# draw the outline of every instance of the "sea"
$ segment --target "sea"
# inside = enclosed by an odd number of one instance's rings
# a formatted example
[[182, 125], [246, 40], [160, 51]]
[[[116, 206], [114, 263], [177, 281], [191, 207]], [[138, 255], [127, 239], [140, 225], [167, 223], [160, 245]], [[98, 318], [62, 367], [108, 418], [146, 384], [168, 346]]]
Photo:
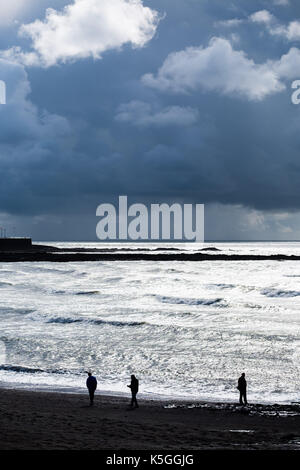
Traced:
[[[238, 400], [237, 381], [242, 372], [246, 374], [249, 401], [260, 403], [283, 403], [300, 402], [300, 261], [259, 261], [152, 261], [54, 262], [24, 262], [0, 263], [0, 387], [80, 393], [85, 391], [86, 372], [91, 371], [98, 379], [98, 394], [128, 395], [131, 374], [135, 374], [140, 383], [140, 397], [152, 399], [183, 399], [216, 402]], [[300, 242], [249, 242], [166, 244], [120, 244], [52, 242], [42, 242], [62, 248], [96, 248], [159, 253], [164, 252], [196, 252], [204, 248], [215, 248], [210, 253], [243, 254], [300, 254]]]

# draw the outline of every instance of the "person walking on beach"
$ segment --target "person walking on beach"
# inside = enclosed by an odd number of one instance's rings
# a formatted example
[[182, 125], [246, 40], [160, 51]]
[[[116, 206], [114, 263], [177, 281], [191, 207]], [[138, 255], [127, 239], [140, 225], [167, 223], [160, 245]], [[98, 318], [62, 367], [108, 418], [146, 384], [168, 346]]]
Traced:
[[131, 389], [131, 391], [132, 397], [130, 406], [133, 408], [133, 407], [137, 408], [139, 407], [137, 401], [136, 396], [138, 392], [139, 384], [139, 382], [135, 375], [131, 375], [131, 384], [126, 386]]
[[97, 382], [96, 377], [92, 376], [92, 373], [90, 372], [86, 372], [88, 373], [88, 377], [86, 381], [86, 385], [88, 389], [89, 393], [90, 401], [90, 406], [94, 405], [93, 404], [94, 398], [94, 394], [97, 387]]
[[247, 405], [247, 382], [245, 378], [245, 373], [242, 373], [241, 377], [238, 380], [238, 384], [237, 389], [238, 389], [240, 393], [240, 397], [239, 402], [241, 405]]

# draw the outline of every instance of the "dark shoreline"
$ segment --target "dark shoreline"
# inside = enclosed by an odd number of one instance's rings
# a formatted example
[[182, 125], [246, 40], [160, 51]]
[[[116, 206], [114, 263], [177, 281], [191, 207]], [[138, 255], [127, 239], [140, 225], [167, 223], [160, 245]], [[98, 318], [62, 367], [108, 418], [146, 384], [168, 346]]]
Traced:
[[0, 251], [0, 262], [68, 262], [99, 261], [199, 261], [263, 261], [267, 260], [278, 261], [300, 261], [300, 255], [286, 255], [282, 254], [266, 255], [251, 255], [227, 254], [217, 253], [219, 250], [215, 248], [205, 248], [195, 253], [184, 253], [176, 248], [158, 248], [154, 250], [146, 249], [135, 249], [133, 252], [128, 249], [112, 248], [93, 249], [83, 248], [57, 248], [52, 246], [38, 245], [32, 245], [31, 249], [24, 251]]
[[206, 403], [170, 400], [139, 400], [140, 408], [132, 411], [128, 408], [129, 398], [96, 394], [94, 407], [88, 407], [88, 394], [76, 394], [0, 389], [0, 450], [147, 450], [151, 449], [170, 450], [186, 449], [193, 450], [300, 450], [300, 405], [251, 405], [246, 409], [235, 404], [223, 403]]

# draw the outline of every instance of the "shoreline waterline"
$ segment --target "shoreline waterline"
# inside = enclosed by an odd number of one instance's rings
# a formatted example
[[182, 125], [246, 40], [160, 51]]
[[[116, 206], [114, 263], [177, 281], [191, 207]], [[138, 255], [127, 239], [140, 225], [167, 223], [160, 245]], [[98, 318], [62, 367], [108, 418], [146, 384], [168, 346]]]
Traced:
[[[159, 403], [163, 402], [170, 405], [173, 404], [183, 405], [192, 404], [206, 405], [210, 407], [227, 406], [240, 406], [247, 407], [247, 405], [240, 405], [238, 394], [236, 399], [222, 399], [218, 400], [210, 398], [206, 399], [204, 397], [196, 396], [173, 396], [155, 393], [151, 394], [147, 393], [139, 393], [138, 397], [140, 401], [152, 403]], [[7, 383], [3, 384], [0, 383], [0, 391], [6, 391], [45, 394], [75, 396], [80, 396], [87, 399], [88, 391], [84, 388], [55, 388], [39, 386], [32, 387], [21, 385], [16, 387]], [[274, 407], [282, 407], [299, 406], [299, 416], [300, 414], [300, 401], [266, 401], [262, 400], [258, 401], [252, 401], [248, 399], [248, 406], [251, 407]], [[131, 397], [130, 392], [121, 392], [110, 390], [102, 390], [97, 388], [95, 395], [95, 400], [104, 398], [111, 399], [118, 399], [130, 401]]]

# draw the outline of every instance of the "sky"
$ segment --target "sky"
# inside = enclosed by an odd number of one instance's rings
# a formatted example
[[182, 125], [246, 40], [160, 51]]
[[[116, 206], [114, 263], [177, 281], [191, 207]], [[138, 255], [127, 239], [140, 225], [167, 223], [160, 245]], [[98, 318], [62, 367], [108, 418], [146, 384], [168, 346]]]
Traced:
[[29, 236], [36, 240], [96, 240], [96, 207], [102, 203], [116, 203], [118, 195], [127, 195], [129, 203], [142, 202], [146, 204], [161, 202], [205, 203], [205, 239], [224, 240], [294, 240], [300, 238], [300, 106], [292, 102], [293, 82], [300, 79], [300, 5], [298, 0], [105, 0], [0, 0], [0, 79], [6, 83], [6, 104], [0, 104], [0, 226], [5, 227], [8, 235]]

